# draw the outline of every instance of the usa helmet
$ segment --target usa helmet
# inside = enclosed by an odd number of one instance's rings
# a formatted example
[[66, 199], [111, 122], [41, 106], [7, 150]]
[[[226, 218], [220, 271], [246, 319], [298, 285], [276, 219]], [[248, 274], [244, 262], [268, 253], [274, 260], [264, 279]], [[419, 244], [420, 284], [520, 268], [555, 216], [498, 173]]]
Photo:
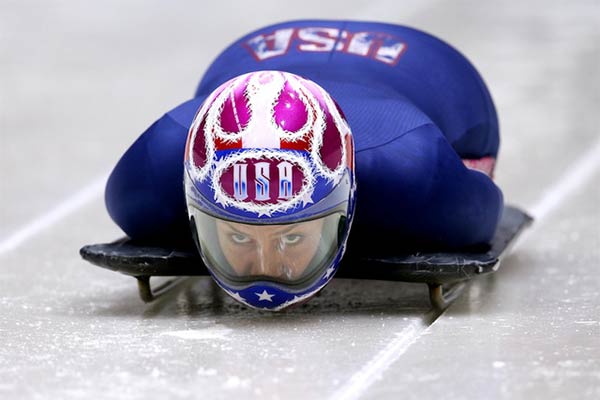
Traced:
[[207, 97], [198, 111], [189, 130], [185, 153], [185, 185], [187, 208], [193, 236], [200, 254], [210, 273], [220, 287], [237, 300], [252, 308], [278, 310], [306, 300], [323, 288], [333, 277], [344, 253], [355, 207], [355, 186], [353, 140], [350, 128], [337, 103], [321, 86], [298, 75], [281, 71], [265, 70], [240, 75], [222, 84]]

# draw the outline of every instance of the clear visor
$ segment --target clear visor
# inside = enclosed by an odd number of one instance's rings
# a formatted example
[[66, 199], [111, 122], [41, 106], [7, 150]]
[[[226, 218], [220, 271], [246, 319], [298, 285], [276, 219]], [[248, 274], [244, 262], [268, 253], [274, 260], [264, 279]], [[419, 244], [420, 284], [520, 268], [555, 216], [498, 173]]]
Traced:
[[240, 286], [246, 283], [261, 280], [271, 281], [293, 286], [302, 286], [313, 283], [316, 277], [324, 272], [333, 261], [342, 242], [345, 225], [345, 215], [340, 211], [318, 218], [295, 223], [275, 225], [257, 225], [240, 223], [217, 218], [190, 207], [190, 214], [194, 221], [197, 238], [203, 259], [214, 273], [230, 285]]

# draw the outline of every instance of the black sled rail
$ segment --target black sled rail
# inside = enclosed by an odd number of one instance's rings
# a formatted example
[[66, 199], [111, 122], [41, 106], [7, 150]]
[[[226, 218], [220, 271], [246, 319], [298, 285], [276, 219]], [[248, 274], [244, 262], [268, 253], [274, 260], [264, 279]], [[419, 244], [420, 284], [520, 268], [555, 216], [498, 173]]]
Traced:
[[[489, 247], [479, 251], [451, 252], [423, 252], [385, 256], [360, 255], [351, 257], [345, 257], [335, 278], [400, 281], [428, 284], [430, 302], [436, 309], [445, 309], [461, 292], [465, 282], [477, 276], [492, 273], [498, 270], [502, 258], [508, 251], [522, 231], [532, 223], [533, 218], [519, 208], [506, 205], [498, 229]], [[150, 302], [169, 288], [169, 282], [152, 290], [149, 279], [154, 276], [172, 277], [210, 275], [195, 248], [166, 248], [149, 245], [125, 238], [113, 242], [87, 245], [79, 249], [82, 258], [94, 265], [128, 275], [137, 279], [140, 298], [145, 302]]]

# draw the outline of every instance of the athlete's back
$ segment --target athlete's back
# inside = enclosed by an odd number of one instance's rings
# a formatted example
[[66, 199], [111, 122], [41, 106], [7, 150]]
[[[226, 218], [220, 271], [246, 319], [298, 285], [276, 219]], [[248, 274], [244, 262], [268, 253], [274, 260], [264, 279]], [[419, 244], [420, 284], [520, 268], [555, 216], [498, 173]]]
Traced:
[[[498, 125], [495, 109], [489, 92], [475, 68], [458, 51], [435, 37], [411, 28], [389, 24], [353, 21], [302, 20], [268, 26], [242, 37], [222, 52], [205, 73], [193, 99], [168, 112], [145, 132], [123, 157], [113, 172], [107, 186], [106, 200], [109, 213], [129, 236], [164, 240], [175, 235], [188, 235], [182, 180], [185, 141], [192, 118], [205, 97], [224, 81], [247, 72], [266, 69], [292, 72], [314, 81], [326, 89], [339, 104], [349, 123], [355, 139], [357, 191], [357, 206], [353, 234], [383, 241], [385, 237], [414, 246], [462, 247], [488, 242], [494, 233], [502, 208], [502, 194], [491, 178], [499, 144]], [[482, 167], [486, 173], [466, 168], [464, 162]]]

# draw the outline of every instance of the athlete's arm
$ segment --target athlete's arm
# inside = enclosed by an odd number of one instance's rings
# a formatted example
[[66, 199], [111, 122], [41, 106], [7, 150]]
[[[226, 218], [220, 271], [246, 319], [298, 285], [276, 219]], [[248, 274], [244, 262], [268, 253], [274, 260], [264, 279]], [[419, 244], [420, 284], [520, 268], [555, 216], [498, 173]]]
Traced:
[[401, 246], [403, 239], [408, 245], [423, 244], [434, 247], [455, 248], [488, 243], [494, 235], [503, 207], [503, 194], [487, 174], [467, 168], [436, 125], [429, 123], [415, 128], [394, 140], [377, 147], [357, 149], [356, 162], [358, 199], [355, 224], [357, 230], [365, 229], [374, 235], [391, 233], [393, 242]]
[[149, 240], [155, 239], [163, 241], [189, 236], [183, 184], [183, 166], [184, 150], [189, 126], [202, 101], [200, 97], [184, 103], [165, 114], [147, 129], [131, 146], [120, 159], [109, 177], [105, 192], [105, 203], [109, 214], [115, 223], [131, 238]]

